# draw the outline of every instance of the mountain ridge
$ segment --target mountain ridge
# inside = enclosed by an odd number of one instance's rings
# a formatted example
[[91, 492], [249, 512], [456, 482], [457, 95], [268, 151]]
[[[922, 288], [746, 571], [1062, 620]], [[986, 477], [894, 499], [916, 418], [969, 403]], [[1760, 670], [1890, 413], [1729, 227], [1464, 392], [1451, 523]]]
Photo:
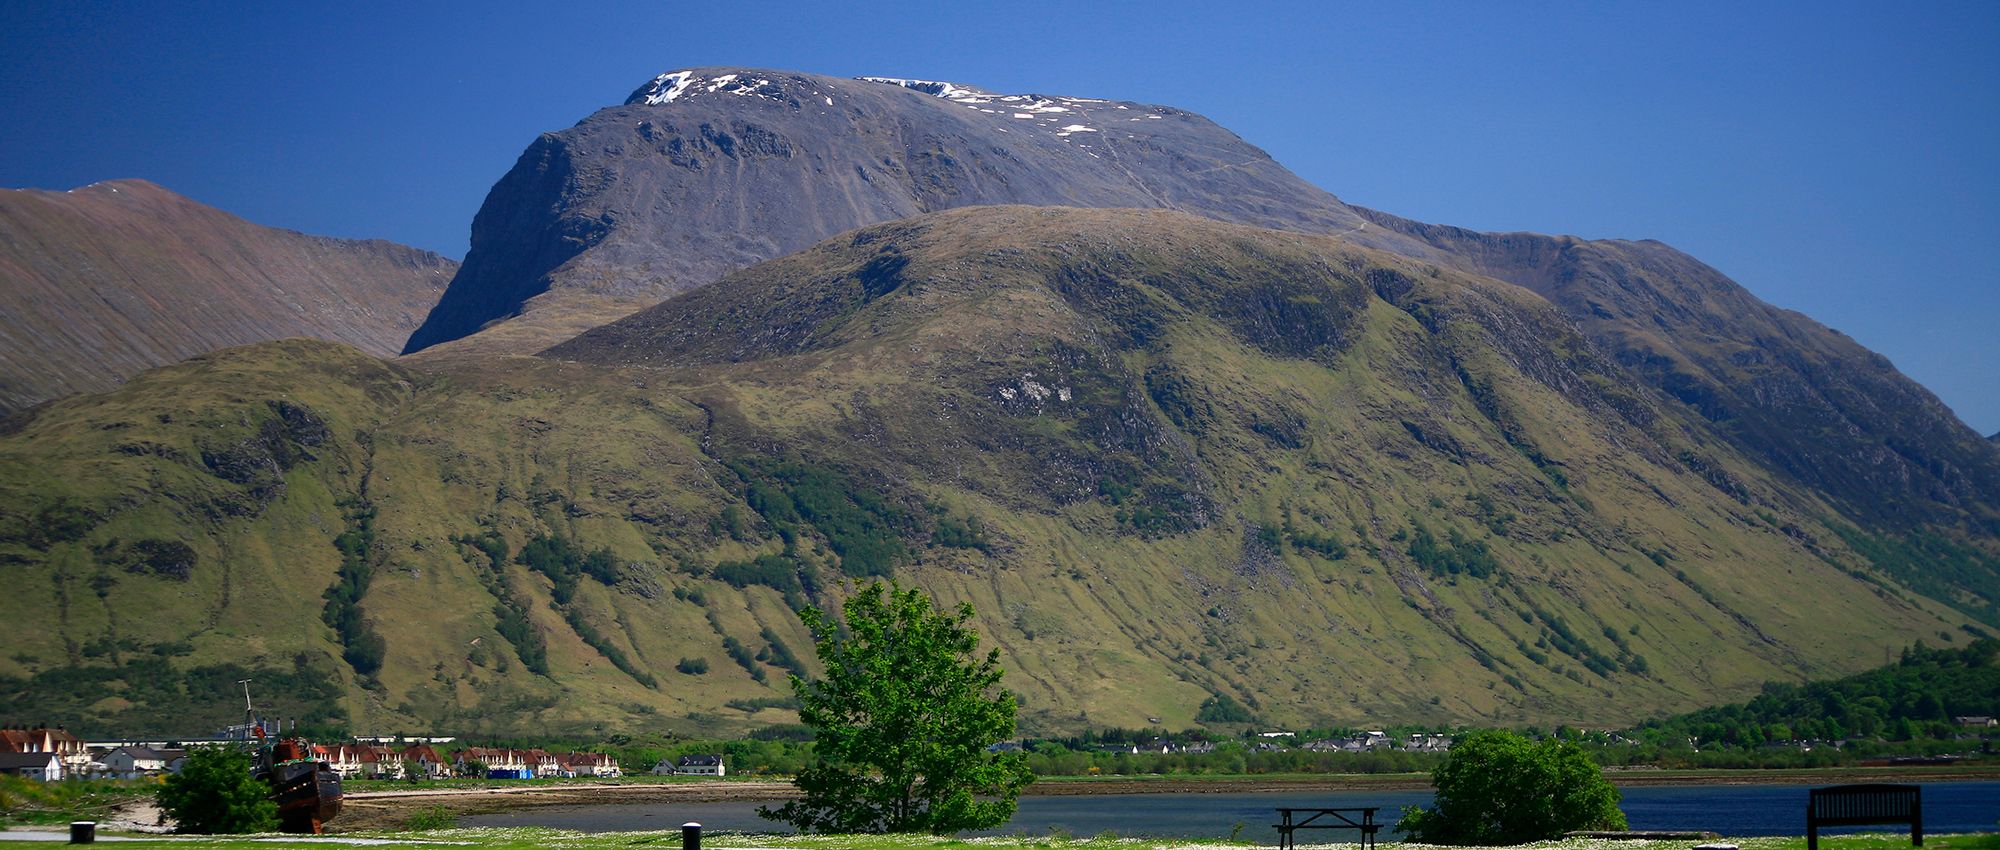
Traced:
[[12, 412], [63, 394], [108, 390], [136, 372], [223, 347], [292, 336], [314, 336], [353, 343], [379, 355], [391, 355], [433, 305], [456, 264], [437, 255], [382, 240], [345, 240], [260, 226], [142, 180], [114, 180], [68, 191], [0, 190], [0, 376], [0, 413]]
[[1984, 527], [2000, 502], [2000, 457], [1931, 392], [1897, 372], [1889, 360], [1799, 312], [1768, 305], [1708, 265], [1659, 241], [1589, 240], [1522, 233], [1486, 234], [1448, 226], [1423, 224], [1364, 209], [1370, 220], [1443, 248], [1444, 262], [1526, 287], [1561, 307], [1620, 362], [1692, 409], [1778, 469], [1838, 498], [1857, 516], [1907, 527], [1929, 521]]
[[[1320, 236], [1233, 225], [1163, 210], [976, 206], [878, 225], [751, 268], [534, 357], [377, 360], [322, 342], [262, 343], [156, 371], [114, 393], [56, 403], [0, 443], [0, 562], [48, 572], [70, 604], [0, 599], [17, 653], [0, 665], [28, 693], [41, 675], [88, 683], [66, 716], [99, 722], [146, 716], [136, 661], [164, 653], [189, 665], [229, 659], [259, 671], [316, 671], [341, 687], [313, 710], [367, 728], [419, 722], [475, 732], [644, 722], [693, 733], [784, 721], [781, 676], [807, 642], [794, 607], [837, 604], [852, 583], [887, 573], [977, 610], [979, 631], [1002, 652], [1031, 729], [1193, 722], [1202, 702], [1226, 694], [1273, 724], [1618, 722], [1805, 672], [1855, 669], [1920, 636], [1951, 642], [1968, 616], [1908, 588], [1817, 522], [1829, 509], [1815, 494], [1764, 471], [1618, 369], [1549, 302], [1518, 287]], [[358, 581], [356, 626], [320, 610], [317, 599]], [[387, 647], [374, 668], [363, 662], [371, 633]], [[681, 658], [706, 659], [706, 674], [676, 669]], [[142, 620], [116, 615], [143, 601], [154, 613]]]
[[1836, 495], [1854, 517], [1908, 531], [1938, 524], [1984, 535], [2000, 518], [2000, 457], [1938, 400], [1875, 354], [1804, 316], [1770, 306], [1707, 265], [1660, 242], [1480, 233], [1349, 206], [1207, 119], [1179, 109], [1082, 97], [996, 94], [963, 83], [885, 78], [854, 80], [742, 68], [696, 68], [666, 73], [567, 130], [542, 136], [488, 198], [463, 270], [406, 350], [458, 335], [446, 350], [533, 352], [755, 261], [773, 258], [844, 230], [925, 211], [994, 203], [1177, 209], [1218, 220], [1341, 236], [1364, 245], [1523, 286], [1565, 309], [1611, 356], [1784, 474]]
[[[1321, 231], [1366, 230], [1365, 222], [1322, 190], [1304, 185], [1259, 150], [1204, 118], [1175, 108], [1086, 98], [994, 95], [992, 102], [962, 103], [890, 83], [751, 69], [701, 68], [661, 75], [620, 105], [600, 110], [567, 130], [542, 135], [495, 188], [473, 224], [473, 244], [459, 277], [404, 351], [415, 352], [522, 313], [534, 298], [579, 290], [623, 299], [626, 313], [754, 262], [778, 256], [855, 227], [957, 206], [1001, 203], [1133, 207], [1198, 207], [1226, 220]], [[676, 76], [682, 95], [649, 104], [647, 92]], [[1064, 131], [1082, 120], [1094, 125], [1091, 133]], [[1421, 247], [1395, 234], [1382, 234], [1417, 251]]]

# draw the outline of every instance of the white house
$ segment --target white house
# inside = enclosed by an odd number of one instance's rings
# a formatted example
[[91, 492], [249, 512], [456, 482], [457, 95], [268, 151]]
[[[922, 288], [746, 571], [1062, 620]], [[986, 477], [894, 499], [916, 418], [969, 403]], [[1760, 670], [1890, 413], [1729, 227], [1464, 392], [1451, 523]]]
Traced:
[[724, 757], [718, 754], [682, 756], [675, 764], [673, 774], [678, 775], [709, 776], [721, 777], [725, 775]]
[[473, 765], [482, 766], [486, 776], [496, 778], [532, 778], [532, 766], [527, 759], [527, 751], [501, 748], [470, 747], [455, 753], [455, 772], [461, 775], [473, 775]]
[[407, 764], [414, 765], [422, 778], [435, 780], [449, 777], [451, 773], [451, 764], [434, 748], [427, 744], [416, 744], [405, 748], [399, 755], [400, 759]]
[[170, 772], [174, 761], [185, 755], [183, 750], [160, 750], [138, 745], [130, 745], [116, 748], [102, 758], [105, 772], [114, 778], [131, 779]]
[[34, 752], [30, 753], [0, 753], [0, 774], [14, 775], [41, 781], [59, 781], [65, 777], [63, 758], [60, 753], [48, 752]]
[[581, 753], [573, 752], [556, 754], [557, 758], [567, 776], [617, 777], [621, 775], [619, 766], [615, 758], [607, 753]]
[[1411, 735], [1405, 745], [1405, 749], [1416, 752], [1439, 753], [1450, 751], [1452, 742], [1449, 735], [1416, 733]]

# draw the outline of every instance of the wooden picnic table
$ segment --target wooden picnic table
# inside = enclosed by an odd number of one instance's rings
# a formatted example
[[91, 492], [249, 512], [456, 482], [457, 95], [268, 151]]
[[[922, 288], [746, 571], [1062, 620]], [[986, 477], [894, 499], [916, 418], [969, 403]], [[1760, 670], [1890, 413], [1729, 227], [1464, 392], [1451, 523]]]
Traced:
[[1349, 807], [1345, 808], [1277, 808], [1281, 822], [1272, 826], [1279, 831], [1279, 850], [1291, 850], [1296, 846], [1294, 831], [1300, 829], [1357, 829], [1360, 833], [1362, 846], [1371, 850], [1375, 847], [1377, 833], [1381, 827], [1374, 815], [1381, 807]]

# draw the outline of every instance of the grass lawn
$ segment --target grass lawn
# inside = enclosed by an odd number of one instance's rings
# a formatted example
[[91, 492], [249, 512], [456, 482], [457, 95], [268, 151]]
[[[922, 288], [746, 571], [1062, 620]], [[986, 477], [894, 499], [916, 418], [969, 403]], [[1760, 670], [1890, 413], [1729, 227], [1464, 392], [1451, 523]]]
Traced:
[[[560, 848], [590, 850], [641, 847], [676, 848], [681, 840], [679, 831], [651, 832], [585, 833], [529, 828], [508, 829], [452, 829], [415, 833], [386, 833], [317, 838], [295, 836], [161, 837], [117, 841], [117, 846], [134, 850], [150, 847], [243, 848], [247, 850], [268, 850], [285, 847], [337, 847], [428, 848], [467, 846], [486, 848]], [[1200, 841], [1111, 837], [1077, 838], [1055, 835], [978, 838], [940, 838], [923, 835], [867, 835], [813, 836], [716, 833], [705, 837], [704, 845], [712, 850], [943, 850], [947, 848], [984, 848], [1032, 850], [1229, 850], [1259, 846], [1248, 842]], [[1522, 845], [1523, 850], [1689, 850], [1697, 841], [1617, 841], [1598, 839], [1573, 839]], [[1822, 837], [1823, 850], [1900, 850], [1911, 846], [1908, 833], [1869, 833]], [[1925, 850], [2000, 850], [2000, 833], [1926, 836]], [[1722, 839], [1745, 850], [1803, 850], [1806, 840], [1802, 836]], [[1357, 848], [1350, 844], [1304, 845], [1300, 847]], [[1430, 845], [1384, 843], [1390, 847], [1414, 849]], [[45, 842], [5, 842], [10, 846], [35, 847]]]

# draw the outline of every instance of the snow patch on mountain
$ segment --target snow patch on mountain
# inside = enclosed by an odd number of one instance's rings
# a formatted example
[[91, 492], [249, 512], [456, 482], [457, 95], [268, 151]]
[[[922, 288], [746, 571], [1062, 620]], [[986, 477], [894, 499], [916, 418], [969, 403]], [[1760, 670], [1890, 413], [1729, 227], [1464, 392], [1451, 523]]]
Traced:
[[[858, 77], [863, 81], [899, 86], [972, 108], [980, 112], [1014, 119], [1035, 121], [1058, 138], [1068, 140], [1073, 134], [1099, 132], [1097, 128], [1077, 120], [1089, 118], [1085, 111], [1101, 103], [1115, 109], [1129, 109], [1129, 106], [1102, 99], [1021, 94], [1005, 95], [992, 93], [970, 86], [944, 81], [883, 77]], [[1087, 144], [1071, 142], [1087, 149]], [[1059, 127], [1062, 121], [1072, 122]]]
[[781, 101], [777, 86], [769, 79], [761, 77], [744, 78], [741, 74], [731, 73], [702, 78], [689, 69], [661, 74], [629, 99], [626, 103], [656, 106], [668, 104], [693, 93], [728, 93], [740, 96], [752, 96]]
[[633, 100], [641, 100], [648, 105], [660, 105], [672, 102], [685, 93], [693, 80], [692, 71], [676, 71], [662, 74], [655, 78], [649, 86], [634, 96]]
[[863, 76], [856, 79], [865, 81], [899, 86], [923, 93], [951, 100], [964, 100], [991, 96], [974, 88], [943, 81], [937, 81], [884, 77]]
[[[1092, 120], [1096, 111], [1112, 109], [1132, 111], [1133, 106], [1103, 99], [1025, 94], [998, 94], [972, 86], [947, 81], [863, 75], [854, 79], [866, 82], [895, 86], [936, 98], [1018, 126], [1021, 121], [1066, 142], [1088, 149], [1091, 145], [1071, 137], [1085, 133], [1101, 133]], [[787, 95], [780, 84], [750, 72], [706, 74], [693, 70], [677, 70], [659, 75], [627, 100], [628, 105], [662, 106], [697, 95], [722, 94], [758, 97], [798, 105], [807, 97], [833, 107], [834, 95], [814, 88], [809, 95], [801, 91], [796, 98]], [[1156, 112], [1128, 120], [1158, 119], [1162, 116]]]

